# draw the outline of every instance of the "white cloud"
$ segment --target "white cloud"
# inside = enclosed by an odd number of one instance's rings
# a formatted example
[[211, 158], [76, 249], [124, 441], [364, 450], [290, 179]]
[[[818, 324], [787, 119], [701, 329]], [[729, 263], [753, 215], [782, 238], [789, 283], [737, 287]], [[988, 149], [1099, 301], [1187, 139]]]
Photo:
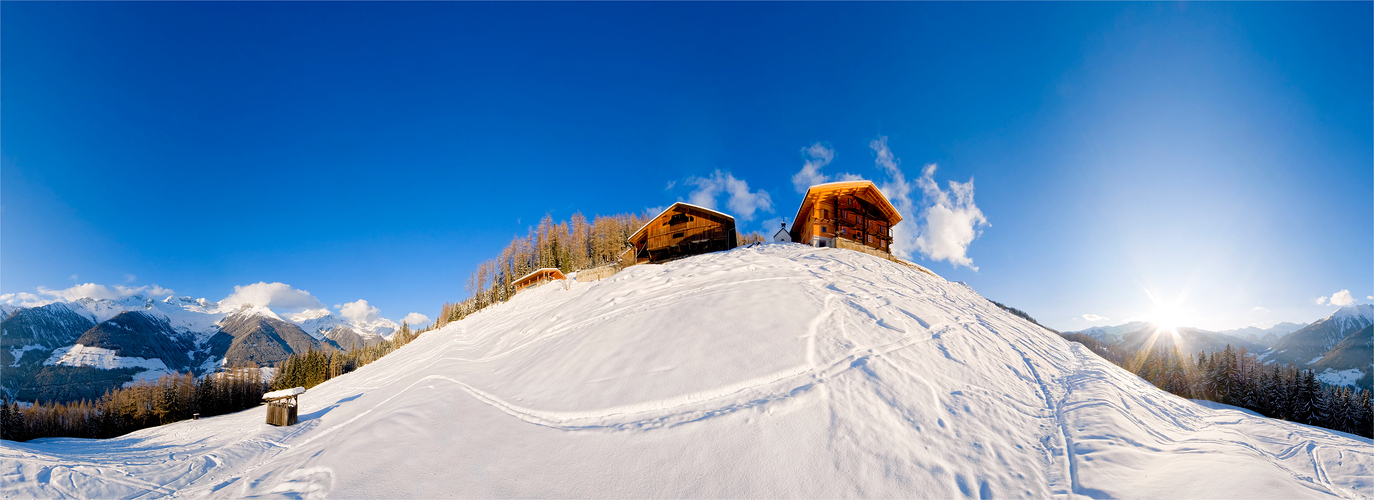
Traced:
[[139, 295], [147, 297], [158, 297], [170, 295], [175, 295], [173, 290], [154, 285], [133, 287], [122, 285], [111, 286], [92, 283], [85, 283], [62, 289], [49, 289], [41, 286], [36, 288], [36, 293], [22, 292], [0, 295], [0, 302], [23, 307], [36, 307], [59, 301], [73, 301], [85, 298], [111, 300], [120, 300]]
[[1108, 320], [1108, 318], [1094, 314], [1084, 314], [1082, 316], [1084, 320], [1091, 322], [1095, 322]]
[[918, 248], [919, 228], [917, 222], [912, 217], [915, 213], [915, 206], [911, 198], [912, 186], [908, 183], [899, 167], [900, 162], [887, 146], [887, 140], [885, 136], [870, 142], [870, 148], [876, 153], [875, 165], [889, 176], [889, 180], [878, 186], [880, 190], [894, 206], [907, 222], [906, 224], [898, 224], [892, 228], [893, 238], [892, 251], [900, 257], [912, 259], [912, 248]]
[[416, 312], [411, 312], [404, 317], [403, 321], [409, 325], [413, 326], [420, 325], [426, 325], [430, 323], [430, 318], [423, 314]]
[[791, 178], [797, 193], [805, 193], [810, 186], [827, 182], [828, 177], [820, 172], [821, 168], [832, 162], [835, 156], [835, 151], [819, 142], [801, 150], [807, 159], [801, 169]]
[[665, 190], [672, 190], [675, 186], [677, 182], [676, 180], [673, 180], [668, 182], [665, 188]]
[[324, 308], [324, 304], [307, 291], [296, 289], [286, 284], [278, 282], [271, 283], [260, 282], [252, 284], [233, 287], [235, 291], [219, 302], [222, 309], [236, 309], [245, 304], [266, 307], [280, 311], [290, 312]]
[[1252, 311], [1261, 312], [1268, 312], [1268, 310], [1263, 307], [1257, 306], [1253, 308], [1252, 307]]
[[1368, 298], [1366, 299], [1370, 300], [1374, 300], [1374, 295], [1371, 295], [1366, 297]]
[[132, 274], [125, 274], [124, 277], [124, 282], [127, 283], [131, 283], [135, 281], [136, 280], [136, 276]]
[[72, 281], [78, 281], [78, 276], [77, 274], [73, 274], [69, 276], [69, 279]]
[[1323, 296], [1316, 299], [1316, 303], [1319, 305], [1324, 305], [1327, 301], [1327, 297]]
[[118, 300], [138, 295], [173, 295], [173, 291], [156, 285], [135, 287], [121, 285], [109, 286], [91, 283], [87, 283], [60, 290], [50, 290], [44, 287], [36, 288], [40, 295], [46, 295], [68, 301], [77, 300], [83, 298]]
[[916, 184], [921, 190], [923, 197], [919, 214], [911, 197], [913, 187], [905, 178], [899, 167], [900, 162], [888, 148], [886, 136], [869, 143], [876, 154], [875, 164], [890, 178], [878, 187], [909, 222], [893, 226], [893, 251], [899, 256], [910, 259], [913, 248], [932, 260], [945, 260], [956, 266], [965, 266], [977, 271], [966, 249], [980, 234], [978, 227], [988, 225], [986, 218], [973, 201], [974, 188], [972, 179], [965, 183], [950, 181], [948, 191], [942, 190], [933, 178], [937, 165], [927, 164]]
[[739, 221], [749, 221], [753, 219], [756, 211], [773, 212], [771, 198], [765, 190], [750, 191], [747, 182], [736, 178], [731, 174], [717, 170], [709, 177], [692, 177], [686, 180], [687, 184], [693, 185], [697, 188], [689, 195], [688, 202], [706, 208], [717, 209], [716, 198], [723, 193], [727, 195], [726, 206]]
[[1332, 295], [1329, 300], [1331, 305], [1340, 306], [1347, 306], [1352, 304], [1356, 301], [1348, 290], [1342, 290]]
[[357, 301], [343, 304], [339, 307], [341, 316], [355, 324], [364, 324], [373, 322], [380, 319], [379, 309], [369, 305], [367, 301], [363, 299]]
[[51, 299], [46, 299], [35, 294], [26, 292], [17, 292], [15, 293], [9, 293], [0, 295], [0, 303], [16, 306], [25, 307], [34, 307], [41, 306], [55, 301]]
[[762, 229], [761, 231], [765, 237], [771, 240], [771, 236], [777, 232], [781, 228], [785, 226], [786, 220], [782, 217], [774, 217], [761, 221], [760, 224]]

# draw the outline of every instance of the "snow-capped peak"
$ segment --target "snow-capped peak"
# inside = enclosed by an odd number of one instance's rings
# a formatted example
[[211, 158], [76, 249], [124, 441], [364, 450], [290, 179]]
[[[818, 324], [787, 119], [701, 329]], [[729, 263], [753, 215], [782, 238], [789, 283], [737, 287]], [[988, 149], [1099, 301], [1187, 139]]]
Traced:
[[226, 316], [251, 315], [263, 316], [278, 320], [284, 320], [267, 306], [260, 306], [248, 303], [244, 303], [232, 312], [229, 312]]
[[288, 319], [300, 327], [310, 335], [318, 340], [324, 338], [327, 332], [339, 326], [351, 326], [348, 321], [333, 314], [326, 310], [308, 310], [297, 314], [288, 316]]
[[1374, 322], [1374, 305], [1368, 304], [1357, 304], [1342, 307], [1334, 312], [1325, 319], [1326, 321], [1353, 322], [1361, 323], [1366, 325]]
[[323, 338], [326, 333], [335, 328], [345, 326], [360, 334], [367, 334], [388, 337], [400, 328], [398, 323], [385, 318], [378, 318], [370, 320], [352, 321], [334, 314], [326, 310], [308, 310], [297, 314], [288, 316], [289, 320], [296, 324], [312, 336], [318, 339]]

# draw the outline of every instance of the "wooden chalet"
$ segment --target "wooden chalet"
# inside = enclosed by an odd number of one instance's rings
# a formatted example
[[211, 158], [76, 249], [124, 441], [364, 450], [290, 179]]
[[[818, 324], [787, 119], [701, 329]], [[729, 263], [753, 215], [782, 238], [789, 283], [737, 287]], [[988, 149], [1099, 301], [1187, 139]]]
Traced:
[[737, 246], [736, 226], [733, 217], [717, 211], [685, 203], [678, 202], [668, 208], [632, 235], [629, 240], [633, 254], [633, 264], [654, 263], [692, 255], [731, 249]]
[[529, 287], [545, 283], [550, 281], [567, 279], [566, 277], [558, 268], [541, 268], [530, 273], [516, 280], [513, 285], [517, 292]]
[[856, 244], [889, 253], [892, 240], [891, 228], [902, 220], [902, 216], [870, 180], [835, 182], [810, 186], [794, 219], [790, 233], [792, 241], [814, 246], [835, 247], [846, 244]]

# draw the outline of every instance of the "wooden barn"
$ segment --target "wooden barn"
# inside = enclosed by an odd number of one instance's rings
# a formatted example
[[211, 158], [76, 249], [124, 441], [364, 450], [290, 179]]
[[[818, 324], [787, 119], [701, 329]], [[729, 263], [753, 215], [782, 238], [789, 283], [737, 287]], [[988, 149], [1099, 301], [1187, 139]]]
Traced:
[[736, 226], [733, 217], [720, 212], [682, 202], [678, 202], [662, 212], [628, 239], [633, 253], [633, 264], [660, 262], [677, 258], [733, 248], [737, 246]]
[[541, 268], [530, 273], [516, 280], [513, 285], [517, 293], [528, 287], [545, 283], [550, 281], [567, 279], [566, 277], [558, 268]]
[[892, 238], [891, 228], [902, 220], [902, 216], [870, 180], [835, 182], [810, 186], [794, 219], [790, 233], [793, 241], [814, 246], [834, 247], [855, 244], [890, 253]]

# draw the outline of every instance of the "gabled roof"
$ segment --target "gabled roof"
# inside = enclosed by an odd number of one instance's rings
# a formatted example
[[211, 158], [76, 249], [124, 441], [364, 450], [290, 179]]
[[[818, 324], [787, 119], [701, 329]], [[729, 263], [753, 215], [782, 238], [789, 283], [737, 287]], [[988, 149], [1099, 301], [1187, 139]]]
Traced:
[[664, 215], [672, 211], [679, 206], [687, 207], [722, 216], [733, 222], [734, 218], [727, 214], [718, 211], [695, 205], [683, 202], [676, 202], [654, 217], [653, 217], [627, 239], [632, 242], [653, 223]]
[[543, 273], [551, 271], [557, 277], [554, 279], [566, 279], [565, 275], [557, 268], [542, 268], [531, 272], [517, 279], [512, 283], [518, 283], [526, 279], [541, 273]]
[[806, 208], [812, 205], [820, 195], [826, 192], [837, 191], [847, 191], [852, 190], [856, 191], [866, 188], [871, 188], [877, 194], [881, 202], [878, 206], [890, 220], [891, 225], [894, 225], [902, 220], [902, 216], [871, 180], [857, 180], [855, 181], [840, 181], [814, 185], [809, 187], [794, 219], [794, 226], [796, 221], [807, 220], [803, 215]]
[[790, 234], [787, 228], [785, 227], [781, 227], [778, 231], [774, 233], [775, 238], [779, 233]]

